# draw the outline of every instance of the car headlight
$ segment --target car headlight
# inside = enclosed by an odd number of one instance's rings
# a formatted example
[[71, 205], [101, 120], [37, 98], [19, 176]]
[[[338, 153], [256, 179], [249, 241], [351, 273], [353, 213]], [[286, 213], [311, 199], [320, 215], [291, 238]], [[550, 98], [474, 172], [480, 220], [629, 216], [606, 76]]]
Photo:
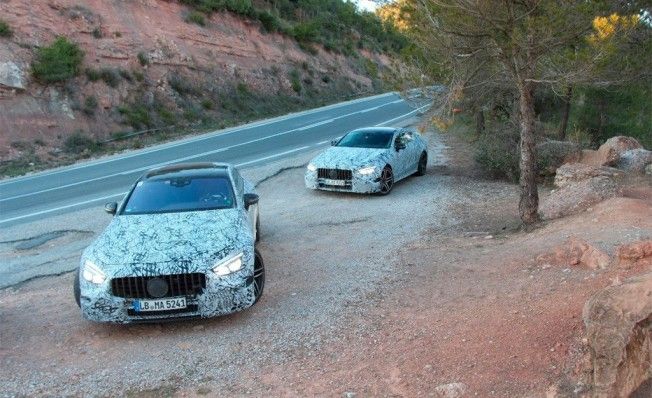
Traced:
[[242, 257], [243, 259], [243, 253], [241, 252], [234, 255], [229, 256], [221, 260], [212, 268], [214, 273], [220, 276], [224, 276], [232, 273], [237, 271], [241, 269], [243, 264]]
[[312, 172], [317, 170], [317, 167], [311, 163], [310, 162], [307, 166], [307, 169]]
[[83, 265], [82, 273], [82, 277], [87, 281], [96, 284], [100, 284], [104, 282], [107, 276], [104, 273], [96, 264], [89, 260], [86, 260]]
[[369, 166], [357, 170], [359, 174], [366, 175], [367, 175], [371, 174], [375, 172], [376, 168], [375, 166]]

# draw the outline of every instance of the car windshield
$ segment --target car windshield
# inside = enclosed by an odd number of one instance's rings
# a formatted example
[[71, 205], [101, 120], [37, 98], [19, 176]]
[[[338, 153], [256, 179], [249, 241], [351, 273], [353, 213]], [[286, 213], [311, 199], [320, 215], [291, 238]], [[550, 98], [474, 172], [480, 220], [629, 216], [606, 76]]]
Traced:
[[160, 176], [138, 182], [128, 198], [125, 206], [121, 214], [144, 214], [191, 211], [209, 210], [233, 208], [235, 203], [231, 184], [229, 178], [212, 176], [170, 177]]
[[352, 131], [344, 136], [337, 144], [338, 147], [374, 148], [375, 149], [389, 148], [394, 134], [394, 131]]

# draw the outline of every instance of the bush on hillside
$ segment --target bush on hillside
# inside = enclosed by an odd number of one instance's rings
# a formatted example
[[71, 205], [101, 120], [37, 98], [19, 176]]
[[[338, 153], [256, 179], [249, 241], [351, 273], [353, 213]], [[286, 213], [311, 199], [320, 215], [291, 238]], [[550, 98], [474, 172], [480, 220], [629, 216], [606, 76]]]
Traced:
[[4, 21], [0, 19], [0, 37], [12, 37], [13, 35], [13, 31], [9, 25]]
[[83, 52], [78, 45], [70, 41], [64, 37], [59, 37], [49, 46], [43, 47], [37, 50], [36, 57], [32, 65], [32, 72], [35, 78], [43, 83], [52, 83], [64, 81], [77, 75], [84, 56]]

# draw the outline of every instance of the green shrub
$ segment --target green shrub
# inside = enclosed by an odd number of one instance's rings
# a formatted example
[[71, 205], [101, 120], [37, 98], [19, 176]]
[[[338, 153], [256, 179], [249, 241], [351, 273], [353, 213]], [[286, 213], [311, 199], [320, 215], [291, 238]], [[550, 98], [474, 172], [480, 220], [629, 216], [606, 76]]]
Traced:
[[302, 88], [299, 72], [295, 69], [293, 69], [290, 73], [289, 75], [291, 84], [293, 90], [298, 94], [301, 92]]
[[0, 20], [0, 37], [6, 37], [8, 38], [13, 36], [13, 31], [6, 21]]
[[139, 71], [135, 70], [131, 72], [132, 73], [136, 81], [140, 82], [144, 81], [145, 77], [143, 73]]
[[266, 32], [278, 32], [281, 28], [281, 23], [279, 19], [273, 14], [266, 10], [264, 10], [257, 13], [257, 17]]
[[182, 76], [176, 73], [172, 73], [168, 78], [168, 82], [171, 88], [181, 95], [195, 95], [199, 94], [200, 90], [194, 86], [192, 82], [186, 79]]
[[241, 82], [237, 84], [236, 88], [237, 92], [241, 95], [245, 95], [249, 94], [249, 89], [246, 83]]
[[102, 31], [100, 27], [97, 27], [93, 29], [92, 33], [93, 37], [98, 39], [103, 37], [103, 35]]
[[146, 128], [151, 127], [153, 123], [149, 110], [144, 105], [140, 104], [130, 104], [132, 105], [118, 107], [118, 111], [123, 115], [126, 124], [131, 125], [135, 129]]
[[518, 181], [520, 172], [519, 161], [518, 143], [519, 137], [518, 132], [512, 131], [508, 127], [499, 131], [489, 131], [478, 139], [475, 145], [475, 160], [483, 168], [484, 172], [493, 178], [504, 178], [514, 182]]
[[149, 64], [149, 58], [146, 53], [145, 53], [141, 51], [137, 55], [138, 60], [141, 65], [141, 66], [145, 66]]
[[32, 65], [32, 72], [35, 78], [44, 83], [52, 83], [64, 81], [77, 75], [83, 59], [84, 54], [77, 44], [70, 42], [64, 37], [59, 37], [49, 46], [43, 47], [37, 50], [36, 57]]
[[90, 137], [86, 135], [81, 131], [77, 131], [65, 139], [63, 143], [63, 148], [64, 152], [71, 154], [78, 154], [83, 152], [88, 151], [92, 152], [98, 149], [98, 143]]
[[119, 85], [121, 78], [120, 72], [116, 69], [107, 67], [104, 67], [99, 70], [100, 77], [109, 87], [115, 88]]
[[101, 75], [99, 71], [91, 68], [86, 68], [84, 72], [89, 81], [97, 81], [101, 79]]
[[163, 107], [161, 107], [157, 109], [158, 116], [165, 125], [171, 125], [175, 124], [176, 120], [175, 116], [172, 112], [167, 109]]
[[98, 102], [95, 96], [90, 96], [85, 98], [83, 109], [82, 109], [84, 113], [90, 116], [90, 115], [94, 115], [95, 111], [96, 110], [98, 106]]
[[207, 110], [209, 110], [213, 108], [213, 102], [209, 99], [203, 99], [201, 102], [202, 107]]
[[206, 24], [205, 18], [203, 13], [196, 11], [192, 11], [186, 16], [185, 21], [188, 23], [192, 23], [196, 24], [200, 26], [205, 26]]
[[130, 72], [124, 69], [119, 69], [118, 72], [120, 76], [121, 77], [125, 80], [129, 82], [132, 82], [133, 78]]
[[319, 36], [319, 28], [316, 22], [307, 22], [305, 23], [299, 23], [295, 25], [292, 29], [291, 34], [297, 41], [302, 42], [308, 42], [315, 41]]

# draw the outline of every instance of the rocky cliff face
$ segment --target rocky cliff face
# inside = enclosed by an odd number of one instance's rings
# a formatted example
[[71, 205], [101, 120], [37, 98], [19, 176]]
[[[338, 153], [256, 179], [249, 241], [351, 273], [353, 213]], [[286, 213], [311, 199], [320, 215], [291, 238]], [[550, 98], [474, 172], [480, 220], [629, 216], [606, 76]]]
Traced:
[[[0, 37], [0, 162], [18, 158], [28, 150], [44, 156], [54, 156], [69, 136], [77, 131], [101, 141], [110, 137], [114, 132], [174, 124], [225, 119], [232, 120], [244, 114], [251, 118], [274, 113], [270, 103], [282, 99], [282, 106], [298, 107], [348, 94], [368, 92], [377, 87], [378, 76], [368, 76], [378, 69], [381, 73], [391, 65], [388, 57], [367, 53], [348, 58], [316, 47], [312, 53], [303, 51], [294, 40], [280, 34], [264, 33], [258, 22], [244, 19], [229, 13], [216, 13], [207, 18], [204, 26], [185, 22], [189, 10], [178, 2], [157, 0], [46, 0], [37, 2], [25, 0], [0, 0], [0, 16], [13, 30], [12, 37]], [[43, 85], [31, 76], [30, 67], [37, 49], [52, 42], [58, 35], [78, 44], [85, 54], [80, 75], [63, 83]], [[262, 111], [255, 108], [262, 103]]]

